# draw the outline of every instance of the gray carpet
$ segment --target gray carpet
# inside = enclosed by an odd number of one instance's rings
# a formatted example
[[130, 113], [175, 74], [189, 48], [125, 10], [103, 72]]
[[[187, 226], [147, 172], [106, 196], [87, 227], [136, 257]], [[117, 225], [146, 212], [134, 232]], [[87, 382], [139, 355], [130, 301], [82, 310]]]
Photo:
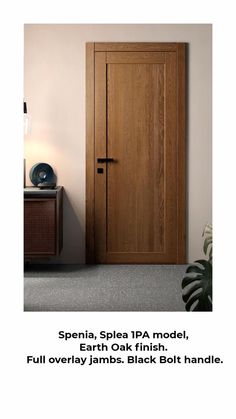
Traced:
[[93, 265], [46, 266], [32, 266], [28, 267], [25, 273], [24, 310], [29, 311], [186, 311], [181, 296], [181, 281], [186, 269], [186, 265]]

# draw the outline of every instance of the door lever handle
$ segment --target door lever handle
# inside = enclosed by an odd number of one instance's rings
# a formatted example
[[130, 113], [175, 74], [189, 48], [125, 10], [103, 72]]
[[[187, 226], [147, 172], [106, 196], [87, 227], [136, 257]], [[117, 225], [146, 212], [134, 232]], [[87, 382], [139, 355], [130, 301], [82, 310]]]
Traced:
[[114, 162], [114, 159], [112, 158], [105, 157], [103, 158], [97, 158], [97, 163], [105, 163]]

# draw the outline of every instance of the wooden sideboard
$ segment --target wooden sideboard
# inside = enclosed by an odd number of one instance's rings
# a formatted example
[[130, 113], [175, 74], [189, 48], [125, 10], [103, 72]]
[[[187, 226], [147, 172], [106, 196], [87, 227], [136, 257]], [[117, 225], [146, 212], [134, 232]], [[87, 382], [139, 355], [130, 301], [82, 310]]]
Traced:
[[35, 257], [43, 257], [56, 256], [60, 254], [63, 244], [63, 187], [59, 186], [54, 189], [40, 189], [36, 187], [28, 187], [24, 188], [24, 252], [25, 258], [31, 259]]

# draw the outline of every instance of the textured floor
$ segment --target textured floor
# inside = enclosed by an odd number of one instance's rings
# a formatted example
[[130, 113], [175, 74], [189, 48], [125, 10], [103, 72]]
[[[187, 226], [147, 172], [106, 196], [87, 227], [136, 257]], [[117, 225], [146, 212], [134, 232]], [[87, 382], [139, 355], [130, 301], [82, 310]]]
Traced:
[[46, 267], [29, 267], [25, 273], [25, 311], [185, 311], [181, 296], [181, 281], [187, 265], [96, 265], [90, 266], [86, 265], [56, 266], [51, 265]]

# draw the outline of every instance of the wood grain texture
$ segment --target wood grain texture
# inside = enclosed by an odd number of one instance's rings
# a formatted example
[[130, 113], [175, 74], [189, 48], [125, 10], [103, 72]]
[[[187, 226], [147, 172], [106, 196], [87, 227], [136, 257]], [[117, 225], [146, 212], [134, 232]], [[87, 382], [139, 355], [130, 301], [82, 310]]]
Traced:
[[141, 43], [143, 42], [131, 43], [133, 42], [125, 43], [119, 42], [109, 43], [104, 42], [100, 43], [95, 43], [95, 51], [127, 51], [131, 52], [138, 51], [177, 51], [178, 45], [177, 43], [155, 43], [149, 42]]
[[107, 57], [106, 62], [109, 64], [115, 63], [114, 64], [124, 63], [128, 64], [129, 63], [135, 64], [144, 63], [144, 64], [151, 63], [155, 64], [160, 63], [164, 63], [165, 59], [165, 53], [163, 52], [111, 52], [107, 52]]
[[166, 59], [165, 84], [165, 164], [165, 170], [166, 174], [165, 181], [165, 191], [166, 213], [165, 234], [166, 238], [165, 245], [165, 253], [169, 255], [170, 259], [177, 261], [177, 237], [178, 233], [177, 218], [177, 138], [177, 106], [176, 63], [176, 53], [170, 52], [166, 52]]
[[[87, 256], [87, 261], [102, 263], [185, 263], [185, 105], [184, 91], [185, 85], [185, 45], [176, 43], [99, 43], [94, 45], [95, 54], [94, 88], [94, 108], [91, 102], [92, 94], [87, 102], [87, 112], [94, 117], [94, 130], [95, 142], [93, 150], [91, 141], [87, 150], [87, 163], [93, 161], [94, 184], [90, 173], [87, 179], [87, 189], [90, 195], [86, 205], [92, 204], [94, 211], [94, 220], [91, 214], [91, 208], [86, 211], [89, 215], [87, 233], [93, 231], [92, 238], [87, 237]], [[114, 157], [115, 162], [98, 164], [97, 157]], [[103, 168], [103, 174], [97, 174], [97, 167]], [[94, 239], [94, 254], [91, 244]], [[89, 128], [90, 136], [93, 129]], [[93, 228], [95, 223], [95, 234]]]
[[177, 196], [178, 196], [177, 218], [178, 230], [178, 238], [177, 249], [178, 247], [177, 263], [182, 264], [186, 263], [186, 63], [186, 44], [178, 44], [177, 59], [178, 66], [177, 71], [177, 88], [178, 102], [177, 106], [178, 116], [178, 129], [177, 133], [178, 137], [177, 141], [178, 143], [178, 156], [177, 161], [178, 167], [177, 176], [178, 182], [177, 186], [178, 190]]
[[[95, 176], [95, 254], [96, 256], [95, 261], [101, 263], [106, 263], [106, 165], [97, 163], [97, 159], [100, 157], [106, 157], [107, 153], [106, 134], [106, 53], [100, 52], [95, 54], [95, 154], [94, 158]], [[102, 174], [97, 173], [97, 167], [102, 167], [104, 171]]]
[[94, 43], [87, 43], [86, 46], [86, 263], [94, 263], [94, 227], [95, 223], [94, 216], [94, 193], [95, 195], [94, 186], [94, 152], [95, 154], [94, 146], [94, 114], [95, 113], [94, 108], [95, 105], [94, 100], [94, 91], [95, 87], [94, 72]]
[[107, 252], [163, 252], [164, 242], [164, 155], [164, 66], [157, 64], [131, 64], [109, 65], [107, 82], [108, 120], [108, 156], [115, 156], [116, 162], [108, 165], [107, 171]]

